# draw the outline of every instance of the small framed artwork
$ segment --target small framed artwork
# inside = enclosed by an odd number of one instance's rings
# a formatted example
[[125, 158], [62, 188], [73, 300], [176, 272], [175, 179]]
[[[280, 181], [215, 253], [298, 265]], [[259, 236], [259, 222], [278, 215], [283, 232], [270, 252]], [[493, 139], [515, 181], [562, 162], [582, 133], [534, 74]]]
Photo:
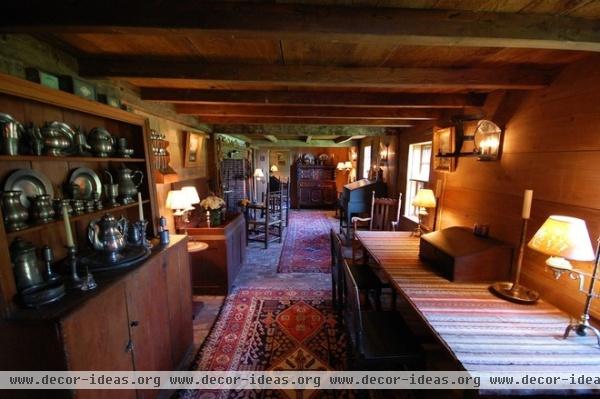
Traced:
[[434, 170], [440, 172], [454, 172], [456, 164], [455, 149], [455, 128], [453, 127], [439, 128], [435, 127], [433, 133], [433, 156]]
[[193, 132], [186, 131], [188, 132], [184, 132], [185, 137], [184, 160], [184, 167], [187, 168], [192, 167], [196, 167], [200, 166], [200, 162], [203, 139], [203, 135]]

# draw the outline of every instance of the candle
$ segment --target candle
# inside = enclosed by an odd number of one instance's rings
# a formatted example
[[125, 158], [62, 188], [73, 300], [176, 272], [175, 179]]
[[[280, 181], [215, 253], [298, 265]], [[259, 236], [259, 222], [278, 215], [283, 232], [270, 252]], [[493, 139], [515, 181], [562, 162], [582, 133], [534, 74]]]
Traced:
[[140, 192], [138, 192], [138, 203], [139, 217], [139, 221], [144, 220], [143, 207], [142, 200], [142, 196]]
[[524, 191], [524, 196], [522, 212], [522, 218], [524, 219], [528, 219], [530, 218], [532, 199], [533, 191], [529, 189]]
[[436, 198], [440, 198], [441, 197], [442, 189], [442, 180], [440, 179], [439, 178], [436, 182], [435, 196]]
[[74, 247], [74, 243], [69, 217], [67, 206], [65, 204], [62, 209], [62, 214], [65, 227], [65, 232], [67, 243], [67, 247]]

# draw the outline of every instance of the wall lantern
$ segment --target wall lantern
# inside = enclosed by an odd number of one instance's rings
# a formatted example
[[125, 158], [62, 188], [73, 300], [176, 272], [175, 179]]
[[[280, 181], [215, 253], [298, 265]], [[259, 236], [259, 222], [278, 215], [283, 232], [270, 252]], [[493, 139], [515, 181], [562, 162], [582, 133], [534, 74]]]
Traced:
[[382, 149], [380, 151], [380, 162], [384, 164], [387, 164], [389, 157], [389, 144], [384, 144]]
[[474, 151], [478, 156], [478, 160], [483, 161], [494, 161], [499, 160], [502, 135], [502, 130], [492, 121], [482, 119], [478, 121], [473, 136], [475, 148]]

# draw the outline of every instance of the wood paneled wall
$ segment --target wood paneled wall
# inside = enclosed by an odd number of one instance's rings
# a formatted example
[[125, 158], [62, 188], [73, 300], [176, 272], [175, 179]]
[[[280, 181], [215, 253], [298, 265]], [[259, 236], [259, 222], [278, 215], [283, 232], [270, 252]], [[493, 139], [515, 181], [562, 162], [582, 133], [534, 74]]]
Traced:
[[177, 175], [168, 175], [164, 184], [156, 184], [156, 192], [159, 214], [166, 217], [168, 223], [168, 227], [171, 232], [175, 232], [174, 223], [171, 210], [166, 208], [165, 204], [168, 193], [171, 189], [171, 183], [188, 180], [207, 177], [208, 164], [207, 157], [208, 151], [207, 151], [209, 136], [208, 134], [203, 135], [200, 154], [200, 164], [198, 167], [188, 168], [184, 168], [183, 157], [186, 140], [185, 131], [202, 132], [170, 120], [158, 117], [140, 110], [136, 110], [135, 112], [147, 118], [149, 123], [150, 128], [165, 134], [169, 144], [168, 150], [170, 154], [170, 165], [175, 171]]
[[[489, 109], [488, 118], [505, 124], [504, 147], [500, 162], [479, 162], [473, 158], [459, 158], [456, 172], [445, 174], [431, 173], [430, 186], [435, 188], [437, 179], [444, 179], [440, 213], [441, 228], [457, 225], [470, 226], [477, 222], [491, 225], [491, 235], [517, 245], [521, 223], [520, 217], [523, 191], [529, 188], [534, 192], [528, 240], [550, 214], [560, 214], [582, 218], [586, 221], [593, 244], [600, 235], [600, 108], [599, 104], [600, 74], [600, 56], [592, 57], [566, 67], [549, 87], [526, 95], [508, 96], [495, 110]], [[581, 313], [585, 295], [578, 292], [576, 282], [564, 277], [557, 281], [545, 266], [545, 256], [526, 249], [522, 273], [522, 283], [541, 292], [542, 297], [575, 316]], [[402, 154], [408, 153], [408, 143], [431, 140], [431, 129], [420, 129], [400, 136], [398, 151]], [[404, 160], [398, 184], [404, 190], [406, 164]], [[600, 317], [600, 301], [596, 301], [593, 308], [595, 319]], [[579, 263], [580, 268], [591, 270], [591, 263]]]
[[[371, 144], [371, 166], [377, 166], [382, 168], [383, 172], [383, 178], [387, 185], [389, 197], [396, 198], [401, 188], [398, 183], [399, 179], [399, 174], [403, 170], [398, 167], [402, 164], [401, 160], [406, 158], [406, 154], [408, 154], [408, 149], [404, 152], [401, 147], [398, 138], [398, 134], [395, 130], [391, 129], [386, 136], [378, 136], [368, 137], [360, 141], [360, 149], [358, 152], [359, 161], [357, 165], [359, 176], [363, 167], [363, 158], [362, 160], [363, 148]], [[381, 162], [381, 151], [385, 149], [385, 146], [388, 146], [388, 162]]]

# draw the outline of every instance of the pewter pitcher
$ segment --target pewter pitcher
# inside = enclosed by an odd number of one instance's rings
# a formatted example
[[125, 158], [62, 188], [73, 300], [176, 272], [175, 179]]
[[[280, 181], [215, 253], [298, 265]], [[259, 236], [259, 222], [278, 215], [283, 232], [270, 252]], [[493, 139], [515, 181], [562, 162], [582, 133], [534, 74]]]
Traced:
[[92, 220], [88, 226], [88, 239], [93, 249], [103, 252], [107, 254], [110, 262], [117, 262], [117, 253], [125, 247], [126, 243], [125, 237], [127, 233], [126, 219], [122, 218], [119, 220], [107, 212], [100, 220]]
[[24, 132], [24, 127], [15, 119], [7, 114], [0, 113], [0, 152], [5, 155], [18, 155], [19, 143]]
[[[134, 201], [133, 197], [137, 195], [138, 187], [142, 184], [144, 176], [142, 172], [138, 170], [134, 171], [125, 167], [118, 171], [117, 180], [119, 188], [119, 193], [123, 204], [127, 204]], [[139, 176], [139, 181], [135, 182], [136, 175]]]
[[29, 287], [38, 285], [42, 283], [43, 279], [39, 269], [39, 261], [36, 254], [36, 248], [32, 243], [21, 239], [22, 238], [16, 238], [10, 246], [10, 255], [13, 266], [15, 277], [16, 286], [19, 291]]

